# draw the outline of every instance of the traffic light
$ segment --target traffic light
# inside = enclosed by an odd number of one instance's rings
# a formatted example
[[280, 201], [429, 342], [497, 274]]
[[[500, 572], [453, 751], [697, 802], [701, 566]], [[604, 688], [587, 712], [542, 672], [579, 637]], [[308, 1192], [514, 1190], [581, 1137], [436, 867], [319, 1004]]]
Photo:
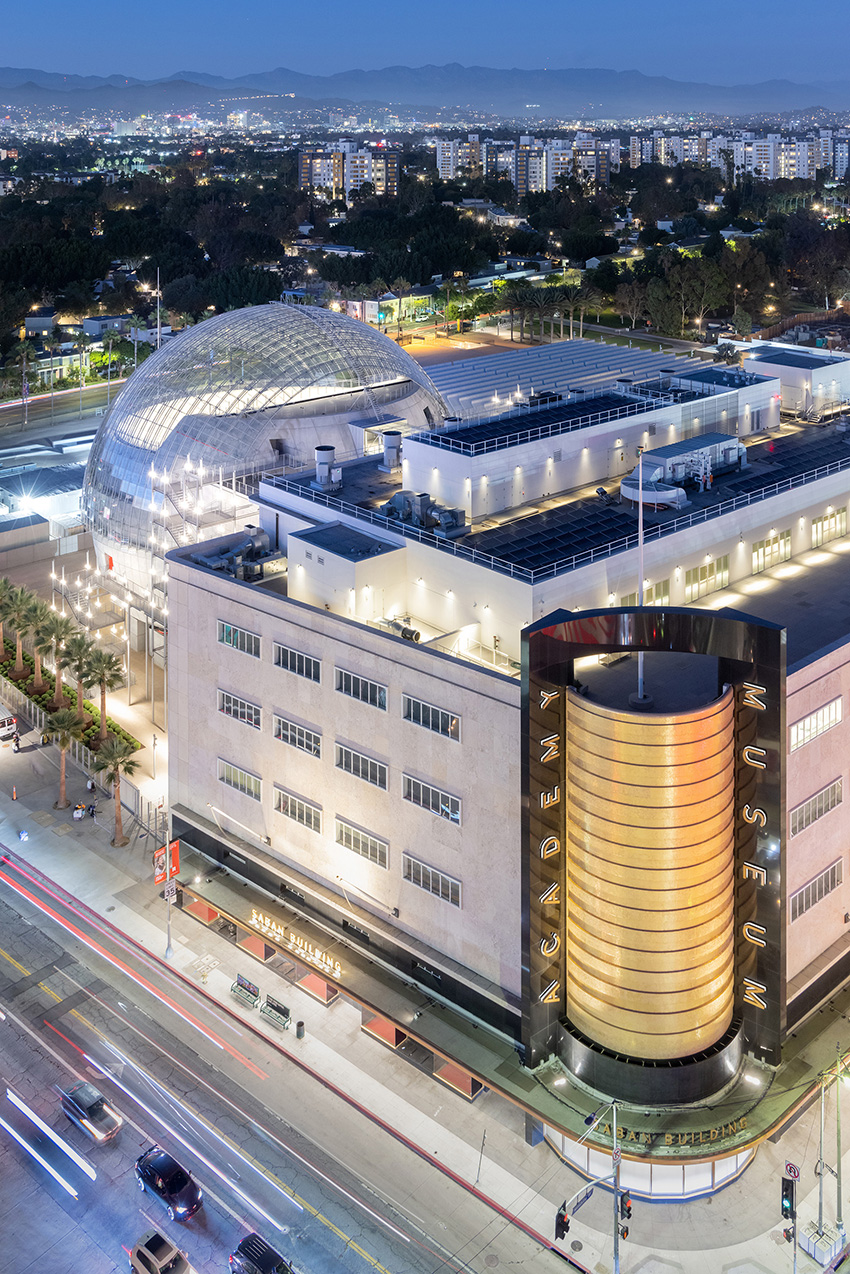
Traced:
[[796, 1220], [795, 1192], [796, 1183], [793, 1179], [786, 1177], [782, 1177], [781, 1216], [785, 1219]]
[[624, 1240], [628, 1239], [629, 1232], [629, 1228], [626, 1226], [621, 1226], [620, 1229], [620, 1237]]
[[783, 1230], [783, 1236], [786, 1242], [789, 1243], [793, 1242], [794, 1238], [795, 1231], [795, 1227], [791, 1226]]
[[565, 1201], [556, 1213], [555, 1228], [555, 1237], [557, 1241], [565, 1238], [570, 1228], [570, 1222]]
[[632, 1206], [631, 1199], [628, 1193], [623, 1193], [620, 1198], [620, 1219], [625, 1220], [630, 1219], [632, 1215]]

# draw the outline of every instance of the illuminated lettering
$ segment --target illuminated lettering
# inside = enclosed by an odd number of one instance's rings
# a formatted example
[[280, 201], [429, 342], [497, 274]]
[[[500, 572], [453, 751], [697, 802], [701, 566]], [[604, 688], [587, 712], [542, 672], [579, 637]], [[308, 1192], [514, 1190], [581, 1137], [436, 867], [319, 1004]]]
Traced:
[[561, 944], [561, 940], [559, 935], [553, 931], [548, 938], [544, 938], [540, 940], [539, 947], [541, 954], [546, 957], [552, 957], [559, 949]]
[[541, 762], [547, 762], [551, 759], [560, 757], [559, 746], [559, 738], [557, 734], [552, 734], [540, 740], [540, 745], [546, 749], [541, 756]]
[[548, 836], [541, 841], [539, 848], [540, 858], [543, 859], [556, 855], [560, 850], [560, 841], [558, 837], [554, 836]]
[[273, 919], [260, 912], [256, 908], [252, 908], [250, 924], [265, 936], [287, 947], [306, 961], [314, 965], [326, 973], [337, 978], [341, 977], [341, 966], [339, 961], [331, 957], [327, 953]]
[[551, 790], [541, 792], [540, 797], [540, 804], [542, 809], [546, 809], [560, 802], [560, 789], [559, 785], [555, 785]]
[[555, 882], [547, 888], [539, 898], [539, 902], [544, 905], [549, 905], [560, 906], [560, 882]]
[[767, 986], [748, 978], [744, 978], [744, 984], [745, 991], [744, 998], [744, 1002], [764, 1010], [768, 1007], [762, 996], [767, 993]]
[[760, 947], [765, 947], [766, 943], [763, 938], [767, 931], [764, 927], [753, 922], [746, 922], [743, 927], [743, 933], [746, 940]]
[[766, 704], [761, 701], [758, 696], [762, 696], [767, 693], [766, 688], [755, 684], [745, 682], [742, 687], [745, 692], [742, 699], [742, 706], [748, 707], [752, 707], [758, 710], [766, 710]]
[[764, 769], [766, 768], [765, 758], [767, 754], [765, 750], [748, 744], [743, 750], [742, 755], [745, 762], [755, 768]]
[[767, 879], [766, 871], [763, 867], [747, 862], [743, 863], [743, 875], [744, 879], [756, 879], [760, 885], [766, 885]]
[[549, 691], [541, 690], [540, 693], [540, 707], [543, 709], [547, 709], [551, 701], [558, 698], [559, 692], [558, 690]]
[[557, 980], [553, 980], [539, 996], [539, 1002], [543, 1004], [557, 1004], [560, 1000], [559, 984]]
[[748, 803], [743, 809], [742, 816], [746, 824], [757, 824], [761, 827], [765, 826], [767, 822], [767, 814], [763, 809], [759, 808], [752, 809]]

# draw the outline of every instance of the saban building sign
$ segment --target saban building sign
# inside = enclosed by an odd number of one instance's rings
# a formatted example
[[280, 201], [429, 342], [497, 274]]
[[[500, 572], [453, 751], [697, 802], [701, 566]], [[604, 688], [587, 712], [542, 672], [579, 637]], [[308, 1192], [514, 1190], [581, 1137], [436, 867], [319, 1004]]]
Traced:
[[[526, 630], [523, 643], [523, 1037], [527, 1065], [535, 1067], [554, 1053], [588, 1083], [620, 1098], [661, 1103], [698, 1100], [728, 1083], [745, 1051], [769, 1063], [778, 1063], [785, 1030], [784, 787], [785, 630], [741, 614], [681, 608], [630, 608], [578, 613], [559, 611]], [[573, 662], [583, 656], [642, 651], [677, 654], [676, 675], [690, 666], [680, 655], [702, 655], [701, 674], [717, 678], [699, 703], [685, 693], [676, 711], [677, 686], [666, 687], [667, 712], [638, 712], [627, 702], [608, 704], [578, 694]]]

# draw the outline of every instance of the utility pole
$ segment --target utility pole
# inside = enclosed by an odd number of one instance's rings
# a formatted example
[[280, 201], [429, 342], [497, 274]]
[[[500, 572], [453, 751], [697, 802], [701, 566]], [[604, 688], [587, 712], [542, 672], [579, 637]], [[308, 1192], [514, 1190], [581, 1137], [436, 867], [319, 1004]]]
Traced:
[[836, 1175], [837, 1200], [836, 1211], [836, 1225], [840, 1235], [844, 1237], [844, 1227], [842, 1209], [842, 1164], [841, 1117], [840, 1108], [842, 1053], [840, 1041], [836, 1046], [837, 1053], [836, 1072], [836, 1126], [837, 1148]]
[[613, 1206], [614, 1228], [613, 1274], [620, 1274], [619, 1243], [620, 1234], [619, 1197], [620, 1152], [617, 1128], [617, 1104], [615, 1100], [612, 1104], [613, 1164]]
[[825, 1073], [821, 1078], [820, 1111], [820, 1128], [818, 1174], [819, 1178], [818, 1197], [818, 1218], [817, 1231], [819, 1239], [824, 1234], [823, 1213], [823, 1194], [824, 1162], [823, 1154], [824, 1150], [825, 1098], [826, 1086], [826, 1078]]

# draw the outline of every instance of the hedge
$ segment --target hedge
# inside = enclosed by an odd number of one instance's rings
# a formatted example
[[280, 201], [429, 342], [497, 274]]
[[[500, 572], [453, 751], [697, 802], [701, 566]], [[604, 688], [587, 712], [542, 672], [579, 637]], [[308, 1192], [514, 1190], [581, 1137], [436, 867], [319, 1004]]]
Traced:
[[[49, 714], [54, 711], [53, 700], [55, 689], [54, 674], [43, 668], [42, 679], [47, 689], [39, 694], [34, 693], [33, 682], [35, 665], [33, 657], [27, 652], [23, 651], [24, 664], [31, 670], [29, 677], [17, 679], [12, 675], [15, 663], [15, 655], [0, 658], [0, 673], [42, 710]], [[84, 731], [83, 742], [92, 750], [96, 751], [100, 741], [100, 709], [90, 700], [84, 699], [83, 704], [84, 712], [89, 716], [91, 723]], [[107, 729], [114, 737], [132, 744], [134, 750], [139, 750], [144, 745], [107, 715]], [[76, 693], [69, 699], [65, 696], [66, 706], [76, 707]]]

